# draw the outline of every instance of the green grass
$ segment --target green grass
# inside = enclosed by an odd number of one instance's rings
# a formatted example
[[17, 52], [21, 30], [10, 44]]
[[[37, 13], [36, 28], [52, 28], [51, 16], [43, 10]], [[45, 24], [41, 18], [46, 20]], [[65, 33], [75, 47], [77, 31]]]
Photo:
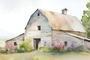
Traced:
[[72, 52], [74, 51], [70, 52], [44, 52], [38, 51], [34, 51], [30, 53], [20, 53], [6, 54], [0, 54], [0, 60], [90, 60], [90, 52]]
[[44, 52], [46, 53], [42, 52], [38, 52], [33, 56], [33, 60], [90, 60], [90, 52], [75, 52], [71, 51], [73, 52], [55, 52], [57, 53], [53, 52], [48, 53]]

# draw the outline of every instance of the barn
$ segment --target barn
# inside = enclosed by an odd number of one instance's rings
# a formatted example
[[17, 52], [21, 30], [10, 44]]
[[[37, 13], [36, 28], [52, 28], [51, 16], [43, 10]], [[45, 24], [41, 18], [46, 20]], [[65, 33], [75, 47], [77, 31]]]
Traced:
[[62, 13], [61, 13], [50, 11], [38, 9], [31, 15], [27, 24], [25, 28], [25, 32], [16, 37], [6, 41], [6, 49], [9, 50], [13, 50], [17, 49], [21, 42], [24, 41], [29, 41], [30, 43], [30, 47], [31, 45], [32, 49], [37, 50], [40, 48], [44, 47], [53, 48], [57, 48], [65, 50], [71, 49], [75, 49], [82, 46], [88, 48], [90, 48], [90, 39], [86, 38], [86, 36], [87, 38], [86, 33], [82, 24], [82, 23], [77, 17], [67, 14], [67, 10], [66, 8], [62, 10]]
[[76, 48], [80, 46], [83, 46], [84, 44], [84, 39], [81, 39], [75, 36], [77, 36], [86, 37], [86, 33], [81, 22], [77, 17], [73, 16], [67, 14], [67, 10], [66, 8], [62, 10], [62, 13], [59, 13], [51, 11], [44, 10], [38, 9], [32, 14], [25, 28], [25, 34], [24, 39], [27, 40], [31, 40], [33, 50], [34, 49], [38, 49], [38, 48], [46, 46], [47, 47], [54, 48], [52, 47], [59, 48], [57, 47], [61, 48], [66, 49], [71, 49]]
[[16, 52], [16, 49], [18, 49], [20, 45], [20, 43], [21, 45], [24, 40], [24, 33], [21, 34], [11, 39], [5, 41], [6, 45], [6, 50], [9, 52]]

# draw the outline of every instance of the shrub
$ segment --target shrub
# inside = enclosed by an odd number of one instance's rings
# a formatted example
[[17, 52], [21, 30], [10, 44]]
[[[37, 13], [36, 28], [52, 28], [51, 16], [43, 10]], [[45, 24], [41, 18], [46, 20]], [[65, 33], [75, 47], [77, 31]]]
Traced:
[[55, 40], [52, 45], [53, 45], [53, 49], [59, 51], [63, 51], [64, 50], [64, 46], [65, 46], [63, 41]]
[[18, 48], [17, 51], [18, 52], [28, 52], [32, 51], [32, 49], [31, 45], [29, 41], [24, 41], [20, 46], [19, 50]]
[[21, 48], [19, 49], [17, 49], [18, 54], [19, 53], [21, 53], [25, 52], [25, 50]]

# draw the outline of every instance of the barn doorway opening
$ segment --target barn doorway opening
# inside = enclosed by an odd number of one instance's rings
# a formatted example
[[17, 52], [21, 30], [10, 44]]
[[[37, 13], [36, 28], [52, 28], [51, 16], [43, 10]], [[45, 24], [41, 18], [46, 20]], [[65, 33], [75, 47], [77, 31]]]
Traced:
[[37, 51], [39, 43], [41, 40], [40, 38], [39, 38], [34, 38], [34, 47]]
[[67, 41], [64, 42], [65, 46], [67, 46]]

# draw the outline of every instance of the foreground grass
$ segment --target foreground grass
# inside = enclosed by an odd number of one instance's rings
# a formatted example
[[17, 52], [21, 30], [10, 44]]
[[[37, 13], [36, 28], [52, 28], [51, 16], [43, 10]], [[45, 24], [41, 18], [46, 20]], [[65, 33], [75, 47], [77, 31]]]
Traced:
[[68, 52], [66, 53], [45, 53], [37, 54], [33, 56], [33, 60], [90, 60], [90, 52]]
[[54, 52], [46, 53], [38, 51], [33, 51], [35, 52], [27, 53], [21, 53], [7, 54], [0, 54], [0, 60], [90, 60], [90, 52], [69, 52], [63, 53], [59, 52], [61, 53], [57, 52]]

